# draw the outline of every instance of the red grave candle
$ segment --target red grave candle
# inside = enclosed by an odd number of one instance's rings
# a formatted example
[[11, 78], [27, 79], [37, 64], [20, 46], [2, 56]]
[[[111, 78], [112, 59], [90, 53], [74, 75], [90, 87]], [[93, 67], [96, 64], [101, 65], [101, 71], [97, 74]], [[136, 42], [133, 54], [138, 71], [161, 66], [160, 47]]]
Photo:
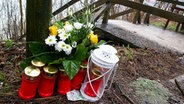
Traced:
[[58, 77], [58, 81], [57, 92], [60, 94], [64, 95], [71, 90], [71, 81], [68, 76], [64, 71], [65, 70], [61, 69], [60, 70]]
[[18, 92], [18, 96], [23, 99], [25, 100], [29, 100], [33, 98], [34, 98], [34, 97], [36, 94], [36, 89], [37, 89], [40, 78], [39, 76], [40, 74], [40, 70], [37, 68], [33, 66], [29, 66], [25, 68], [24, 73], [23, 75], [22, 73], [22, 80], [20, 88]]
[[54, 90], [54, 87], [57, 75], [55, 74], [58, 72], [57, 68], [50, 66], [45, 66], [43, 69], [43, 73], [41, 73], [41, 78], [38, 89], [38, 94], [42, 97], [48, 97], [52, 95]]
[[[98, 93], [98, 91], [102, 81], [101, 77], [100, 79], [95, 80], [91, 82], [91, 86], [90, 83], [87, 83], [86, 88], [85, 86], [84, 92], [85, 94], [91, 97], [96, 97], [96, 94], [94, 93]], [[101, 74], [99, 70], [100, 69], [94, 68], [92, 71], [92, 72], [90, 76], [90, 80], [94, 79], [100, 76]], [[94, 89], [94, 91], [92, 90]], [[93, 86], [93, 89], [92, 88]]]
[[86, 74], [86, 67], [85, 66], [81, 66], [81, 67], [78, 72], [71, 81], [71, 85], [72, 89], [78, 90], [79, 89], [80, 89], [82, 82], [83, 81]]
[[86, 74], [87, 66], [87, 60], [85, 59], [82, 64], [78, 72], [71, 81], [71, 88], [77, 90], [79, 90], [81, 87], [82, 81], [83, 81]]

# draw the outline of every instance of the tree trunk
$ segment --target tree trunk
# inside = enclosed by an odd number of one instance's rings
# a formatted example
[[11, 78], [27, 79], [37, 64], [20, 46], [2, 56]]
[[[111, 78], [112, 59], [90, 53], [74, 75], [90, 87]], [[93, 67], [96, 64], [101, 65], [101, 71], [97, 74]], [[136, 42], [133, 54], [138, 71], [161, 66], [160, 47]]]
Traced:
[[23, 15], [22, 4], [22, 0], [19, 0], [20, 13], [20, 36], [24, 35], [23, 34]]
[[[48, 36], [49, 32], [48, 27], [49, 29], [49, 23], [51, 15], [51, 8], [52, 0], [27, 0], [26, 7], [27, 5], [26, 12], [26, 42], [35, 41], [40, 42], [44, 42], [44, 39]], [[26, 57], [32, 56], [31, 55], [31, 54], [28, 48], [28, 44], [26, 47]]]

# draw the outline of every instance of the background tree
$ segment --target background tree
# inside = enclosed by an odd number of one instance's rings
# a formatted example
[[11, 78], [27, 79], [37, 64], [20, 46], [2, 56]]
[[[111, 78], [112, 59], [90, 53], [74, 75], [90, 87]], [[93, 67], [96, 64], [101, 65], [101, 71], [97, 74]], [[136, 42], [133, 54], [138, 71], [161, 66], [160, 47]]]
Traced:
[[[26, 42], [33, 41], [44, 42], [44, 39], [48, 36], [49, 32], [48, 30], [49, 26], [49, 23], [51, 15], [51, 10], [52, 0], [27, 0], [26, 7], [27, 7], [26, 10]], [[31, 55], [31, 54], [28, 48], [28, 44], [26, 47], [26, 57], [32, 56]]]

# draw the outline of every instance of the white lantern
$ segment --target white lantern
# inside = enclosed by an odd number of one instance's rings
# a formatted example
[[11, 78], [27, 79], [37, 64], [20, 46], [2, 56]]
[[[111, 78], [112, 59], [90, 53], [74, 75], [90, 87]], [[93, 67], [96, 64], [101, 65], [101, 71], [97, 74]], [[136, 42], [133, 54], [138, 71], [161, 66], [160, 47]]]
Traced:
[[91, 55], [88, 60], [87, 71], [87, 73], [81, 88], [80, 91], [83, 97], [89, 101], [93, 102], [99, 100], [102, 96], [104, 92], [106, 86], [109, 78], [110, 77], [113, 70], [115, 70], [115, 69], [117, 65], [117, 61], [118, 63], [119, 59], [116, 54], [117, 54], [117, 50], [113, 47], [109, 45], [102, 45], [97, 49], [95, 49], [95, 50], [91, 52]]

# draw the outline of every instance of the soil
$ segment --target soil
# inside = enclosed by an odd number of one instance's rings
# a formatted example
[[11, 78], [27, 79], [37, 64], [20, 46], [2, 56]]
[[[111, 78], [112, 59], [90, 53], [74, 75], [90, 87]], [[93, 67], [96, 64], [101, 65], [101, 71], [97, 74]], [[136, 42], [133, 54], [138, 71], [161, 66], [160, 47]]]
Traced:
[[[181, 93], [178, 89], [175, 84], [170, 82], [169, 80], [177, 76], [184, 74], [184, 65], [180, 63], [179, 59], [182, 55], [171, 53], [156, 52], [155, 50], [149, 49], [134, 48], [124, 47], [117, 44], [115, 46], [117, 49], [120, 57], [119, 66], [116, 72], [116, 74], [111, 88], [106, 90], [103, 96], [99, 101], [95, 102], [95, 104], [131, 104], [128, 98], [136, 104], [138, 100], [135, 94], [134, 90], [130, 85], [130, 83], [140, 77], [146, 78], [157, 81], [164, 85], [164, 87], [168, 88], [170, 92], [175, 96], [168, 101], [169, 104], [182, 104], [184, 101], [184, 99]], [[19, 66], [19, 62], [25, 58], [25, 44], [21, 43], [16, 43], [9, 47], [5, 46], [5, 42], [1, 42], [0, 47], [0, 81], [2, 82], [0, 88], [0, 104], [68, 104], [72, 103], [77, 104], [92, 104], [89, 102], [82, 101], [72, 102], [67, 100], [66, 96], [62, 95], [57, 95], [56, 90], [52, 97], [42, 98], [37, 95], [34, 99], [26, 101], [19, 98], [17, 93], [21, 83], [21, 76], [22, 70]]]

